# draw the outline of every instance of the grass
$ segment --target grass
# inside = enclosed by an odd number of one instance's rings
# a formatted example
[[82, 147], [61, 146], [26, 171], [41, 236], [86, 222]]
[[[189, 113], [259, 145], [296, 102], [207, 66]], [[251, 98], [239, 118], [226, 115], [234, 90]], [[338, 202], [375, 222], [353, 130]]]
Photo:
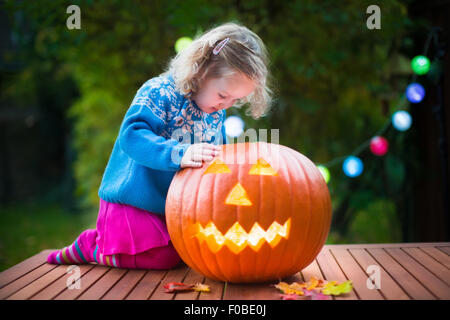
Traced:
[[3, 271], [16, 264], [46, 249], [58, 249], [72, 243], [81, 232], [89, 228], [95, 228], [96, 218], [97, 212], [75, 213], [68, 212], [60, 206], [56, 204], [43, 204], [34, 203], [30, 204], [15, 204], [4, 207], [0, 207], [0, 271]]

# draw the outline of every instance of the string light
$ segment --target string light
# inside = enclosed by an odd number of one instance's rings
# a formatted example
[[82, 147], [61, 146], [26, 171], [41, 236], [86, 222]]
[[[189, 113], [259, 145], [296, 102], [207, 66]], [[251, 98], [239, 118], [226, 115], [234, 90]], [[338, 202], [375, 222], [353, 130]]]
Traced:
[[414, 57], [411, 62], [411, 66], [414, 72], [419, 75], [423, 75], [427, 73], [430, 69], [430, 61], [427, 57], [422, 55], [417, 55], [419, 56]]
[[408, 130], [411, 126], [412, 122], [412, 118], [408, 111], [402, 110], [401, 110], [395, 112], [392, 117], [392, 121], [393, 127], [399, 131], [404, 131]]
[[372, 138], [370, 144], [370, 149], [373, 154], [378, 156], [382, 156], [386, 154], [388, 150], [389, 144], [387, 140], [384, 137], [380, 136], [376, 136]]
[[358, 176], [362, 174], [364, 167], [363, 163], [360, 158], [359, 158], [355, 156], [351, 156], [347, 157], [343, 164], [343, 170], [345, 174], [349, 177], [353, 178]]
[[330, 179], [330, 173], [328, 169], [327, 167], [326, 169], [326, 167], [322, 165], [319, 165], [317, 166], [319, 170], [324, 178], [326, 183], [328, 184], [328, 183]]
[[180, 37], [175, 43], [175, 49], [176, 53], [178, 53], [189, 46], [192, 42], [193, 40], [189, 37]]
[[240, 117], [236, 116], [228, 116], [224, 122], [226, 134], [231, 137], [238, 137], [243, 133], [245, 124], [243, 120]]
[[406, 96], [408, 100], [412, 103], [418, 103], [422, 101], [425, 95], [425, 90], [423, 86], [421, 84], [417, 83], [412, 83], [410, 84], [409, 84], [406, 90]]

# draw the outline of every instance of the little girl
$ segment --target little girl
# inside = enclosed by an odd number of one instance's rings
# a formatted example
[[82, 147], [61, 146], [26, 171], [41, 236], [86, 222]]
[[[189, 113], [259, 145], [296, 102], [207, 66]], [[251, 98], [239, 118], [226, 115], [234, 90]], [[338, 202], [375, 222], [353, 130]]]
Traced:
[[89, 229], [81, 233], [74, 243], [49, 255], [46, 261], [56, 264], [78, 264], [95, 262], [99, 264], [123, 268], [156, 269], [170, 269], [181, 261], [171, 242], [165, 222], [165, 201], [170, 182], [178, 169], [188, 167], [201, 167], [204, 161], [211, 161], [221, 148], [216, 145], [227, 143], [224, 124], [226, 109], [234, 105], [241, 106], [247, 103], [249, 107], [248, 111], [256, 120], [269, 109], [271, 90], [266, 86], [268, 58], [264, 44], [257, 35], [245, 27], [234, 23], [227, 23], [210, 30], [193, 41], [190, 46], [177, 54], [170, 62], [164, 73], [145, 82], [137, 92], [123, 120], [99, 189], [100, 203], [96, 229]]

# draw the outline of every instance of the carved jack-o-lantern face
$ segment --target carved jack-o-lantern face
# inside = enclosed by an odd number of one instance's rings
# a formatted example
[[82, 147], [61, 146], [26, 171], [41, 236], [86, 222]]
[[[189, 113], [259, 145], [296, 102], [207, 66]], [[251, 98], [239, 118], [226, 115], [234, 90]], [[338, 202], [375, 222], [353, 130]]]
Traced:
[[[275, 221], [271, 224], [267, 230], [263, 229], [258, 222], [254, 223], [250, 231], [246, 232], [239, 222], [236, 222], [223, 234], [211, 220], [204, 228], [200, 223], [195, 224], [198, 231], [195, 235], [200, 242], [205, 241], [210, 249], [215, 253], [225, 246], [234, 253], [239, 253], [248, 246], [257, 252], [265, 241], [273, 248], [276, 246], [282, 238], [288, 239], [290, 228], [290, 218], [282, 225]], [[225, 200], [225, 205], [246, 206], [251, 206], [253, 205], [241, 183], [237, 182], [228, 194]], [[260, 175], [277, 176], [276, 171], [263, 158], [259, 158], [247, 174], [252, 175]], [[231, 173], [229, 167], [221, 160], [218, 158], [211, 163], [203, 174], [222, 174]]]
[[313, 261], [326, 240], [331, 220], [331, 205], [327, 187], [320, 173], [313, 163], [301, 154], [286, 147], [258, 142], [229, 145], [224, 145], [220, 154], [211, 162], [198, 169], [184, 169], [177, 173], [170, 186], [166, 202], [166, 220], [172, 242], [184, 262], [196, 270], [213, 279], [234, 282], [247, 282], [262, 281], [281, 278], [299, 271]]

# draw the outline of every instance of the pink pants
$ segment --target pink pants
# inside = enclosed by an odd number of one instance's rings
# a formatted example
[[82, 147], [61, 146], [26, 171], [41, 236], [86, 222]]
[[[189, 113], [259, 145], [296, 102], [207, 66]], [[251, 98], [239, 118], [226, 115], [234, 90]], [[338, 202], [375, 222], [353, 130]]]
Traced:
[[177, 265], [181, 259], [173, 246], [163, 217], [154, 213], [123, 204], [110, 203], [100, 199], [100, 206], [96, 229], [90, 229], [83, 231], [73, 244], [50, 254], [47, 260], [49, 263], [64, 264], [76, 264], [93, 262], [114, 267], [138, 269], [169, 269]]
[[81, 251], [89, 262], [96, 262], [101, 264], [123, 268], [140, 269], [169, 269], [175, 267], [181, 260], [178, 254], [175, 250], [171, 242], [166, 246], [156, 247], [135, 255], [122, 254], [108, 255], [110, 256], [103, 255], [98, 252], [98, 246], [96, 242], [97, 234], [97, 230], [93, 229], [89, 229], [80, 234], [77, 240]]

